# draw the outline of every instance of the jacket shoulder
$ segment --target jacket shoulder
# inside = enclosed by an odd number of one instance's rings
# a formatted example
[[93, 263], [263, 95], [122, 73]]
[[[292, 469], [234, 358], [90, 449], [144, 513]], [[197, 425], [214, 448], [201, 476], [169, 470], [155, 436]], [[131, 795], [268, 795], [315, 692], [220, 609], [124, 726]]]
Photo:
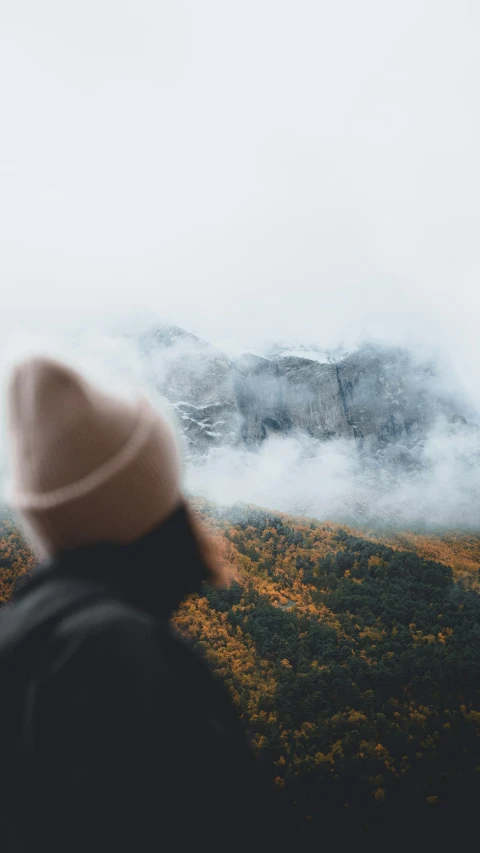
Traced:
[[147, 640], [152, 638], [156, 631], [157, 626], [153, 618], [135, 606], [109, 595], [101, 595], [96, 599], [89, 601], [87, 605], [74, 610], [59, 620], [54, 632], [55, 639], [60, 642], [75, 638], [86, 641], [97, 642], [101, 640], [121, 641], [122, 637], [136, 638]]
[[48, 680], [60, 683], [64, 679], [90, 680], [103, 679], [106, 685], [124, 683], [129, 690], [140, 689], [141, 683], [157, 679], [166, 669], [165, 656], [162, 652], [162, 629], [150, 615], [130, 604], [112, 597], [105, 597], [92, 602], [87, 606], [62, 618], [53, 631], [45, 653], [48, 669]]
[[173, 720], [172, 697], [175, 692], [166, 659], [162, 653], [158, 627], [148, 615], [122, 602], [111, 599], [96, 602], [80, 612], [71, 614], [57, 626], [43, 652], [41, 665], [35, 675], [36, 687], [31, 712], [48, 748], [48, 767], [55, 770], [55, 778], [65, 778], [68, 787], [76, 776], [83, 778], [82, 787], [94, 779], [100, 784], [135, 778], [139, 757], [147, 754], [148, 743], [153, 742], [159, 722]]

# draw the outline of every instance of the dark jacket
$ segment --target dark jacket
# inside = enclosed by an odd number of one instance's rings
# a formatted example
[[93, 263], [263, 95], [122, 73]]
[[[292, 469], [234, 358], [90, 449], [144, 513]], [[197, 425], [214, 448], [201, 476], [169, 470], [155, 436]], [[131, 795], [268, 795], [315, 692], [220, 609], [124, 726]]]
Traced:
[[275, 793], [256, 763], [226, 691], [201, 658], [174, 629], [169, 618], [183, 597], [200, 586], [204, 571], [190, 551], [182, 520], [175, 520], [170, 533], [183, 530], [184, 546], [176, 551], [166, 549], [163, 529], [133, 546], [99, 545], [67, 552], [36, 570], [0, 615], [0, 674], [2, 739], [0, 793], [0, 848], [3, 853], [96, 853], [114, 851], [133, 853], [191, 851], [281, 851], [289, 849]]

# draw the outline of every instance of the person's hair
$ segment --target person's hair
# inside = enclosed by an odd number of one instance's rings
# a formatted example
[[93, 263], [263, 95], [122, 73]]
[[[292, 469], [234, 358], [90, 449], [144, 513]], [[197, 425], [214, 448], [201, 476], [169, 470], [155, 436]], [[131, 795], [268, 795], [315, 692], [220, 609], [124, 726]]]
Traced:
[[[189, 506], [186, 502], [182, 501], [175, 511], [164, 521], [151, 531], [128, 545], [114, 546], [118, 558], [117, 569], [112, 570], [112, 578], [119, 574], [127, 581], [134, 597], [138, 594], [141, 598], [144, 584], [158, 590], [157, 603], [164, 599], [166, 603], [179, 603], [186, 595], [200, 591], [203, 583], [206, 582], [217, 587], [225, 586], [230, 578], [227, 561], [222, 561], [215, 543], [215, 538], [209, 531], [204, 521]], [[120, 563], [124, 566], [123, 572]]]
[[183, 504], [183, 510], [186, 524], [186, 528], [193, 537], [195, 545], [195, 550], [199, 558], [205, 569], [206, 574], [206, 578], [213, 586], [220, 587], [227, 585], [231, 579], [232, 574], [231, 569], [222, 558], [216, 546], [216, 541], [213, 535], [207, 528], [205, 522], [201, 519], [200, 515], [191, 509], [187, 504]]
[[178, 508], [163, 522], [151, 532], [129, 546], [134, 549], [146, 550], [146, 552], [161, 557], [162, 563], [177, 565], [181, 571], [191, 567], [196, 577], [200, 577], [215, 586], [225, 586], [230, 578], [228, 568], [220, 556], [216, 547], [215, 539], [198, 513], [193, 510], [184, 500]]

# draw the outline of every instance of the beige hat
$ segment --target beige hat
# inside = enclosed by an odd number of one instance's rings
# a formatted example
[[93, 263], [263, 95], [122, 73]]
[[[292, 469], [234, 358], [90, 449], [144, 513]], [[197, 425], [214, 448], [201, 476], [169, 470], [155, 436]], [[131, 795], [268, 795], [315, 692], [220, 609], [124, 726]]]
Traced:
[[146, 396], [139, 394], [135, 403], [121, 400], [94, 387], [74, 369], [51, 358], [34, 355], [17, 364], [10, 375], [7, 397], [10, 462], [10, 478], [5, 497], [41, 559], [60, 551], [101, 541], [130, 542], [144, 535], [168, 517], [181, 502], [180, 480], [181, 462], [176, 436], [167, 419], [154, 409]]

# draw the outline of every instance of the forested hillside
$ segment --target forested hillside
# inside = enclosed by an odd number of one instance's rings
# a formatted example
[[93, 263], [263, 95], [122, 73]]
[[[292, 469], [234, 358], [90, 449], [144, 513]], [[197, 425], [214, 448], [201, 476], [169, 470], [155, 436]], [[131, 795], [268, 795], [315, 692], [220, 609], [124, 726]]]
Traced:
[[[202, 504], [201, 511], [213, 529], [221, 558], [229, 563], [235, 575], [229, 588], [221, 591], [208, 588], [182, 605], [176, 617], [177, 625], [203, 647], [213, 668], [224, 678], [243, 717], [252, 740], [293, 809], [307, 850], [325, 849], [327, 844], [364, 850], [476, 849], [476, 810], [480, 795], [480, 599], [479, 594], [480, 536], [454, 534], [435, 538], [402, 533], [384, 538], [309, 520], [300, 520], [243, 507], [224, 513]], [[6, 600], [14, 577], [34, 565], [32, 556], [8, 519], [0, 525], [0, 591]]]

